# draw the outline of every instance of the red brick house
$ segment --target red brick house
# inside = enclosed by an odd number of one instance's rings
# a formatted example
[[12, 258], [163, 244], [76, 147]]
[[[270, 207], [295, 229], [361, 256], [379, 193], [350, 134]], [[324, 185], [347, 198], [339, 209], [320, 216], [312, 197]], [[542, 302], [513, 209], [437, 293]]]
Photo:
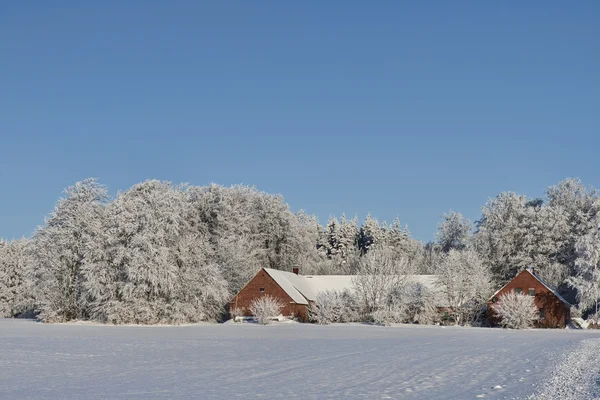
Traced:
[[535, 326], [552, 328], [557, 327], [565, 327], [568, 323], [570, 319], [570, 310], [571, 304], [564, 299], [558, 292], [538, 276], [532, 268], [523, 270], [514, 278], [494, 294], [489, 300], [487, 304], [489, 321], [493, 326], [499, 322], [493, 311], [493, 305], [500, 300], [503, 294], [512, 291], [520, 292], [535, 297], [535, 303], [538, 309], [538, 319]]
[[238, 293], [229, 303], [230, 311], [237, 310], [245, 315], [251, 315], [249, 310], [252, 301], [262, 296], [269, 295], [281, 301], [285, 306], [282, 311], [282, 315], [294, 317], [306, 322], [308, 318], [308, 310], [311, 303], [315, 301], [318, 292], [326, 290], [352, 290], [352, 276], [331, 275], [327, 276], [300, 276], [298, 269], [294, 267], [293, 272], [289, 272], [267, 268], [262, 268]]

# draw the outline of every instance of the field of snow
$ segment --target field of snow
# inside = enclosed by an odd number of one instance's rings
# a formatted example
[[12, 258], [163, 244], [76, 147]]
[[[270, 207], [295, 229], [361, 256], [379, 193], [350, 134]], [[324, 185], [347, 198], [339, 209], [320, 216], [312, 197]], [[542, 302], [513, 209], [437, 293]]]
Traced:
[[175, 327], [106, 326], [82, 324], [45, 324], [24, 320], [0, 320], [0, 399], [157, 399], [180, 398], [213, 399], [476, 399], [525, 399], [535, 394], [538, 399], [591, 399], [597, 396], [600, 333], [590, 331], [556, 330], [513, 331], [497, 329], [403, 326], [385, 327], [353, 325], [320, 326], [296, 324], [261, 326], [250, 324], [199, 325]]

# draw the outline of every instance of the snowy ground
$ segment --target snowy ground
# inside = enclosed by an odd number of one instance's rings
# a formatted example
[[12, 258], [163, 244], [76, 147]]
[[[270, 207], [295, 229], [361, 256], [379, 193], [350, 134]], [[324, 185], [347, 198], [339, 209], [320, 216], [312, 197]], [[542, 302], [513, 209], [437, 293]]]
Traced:
[[[268, 326], [258, 326], [251, 324], [200, 325], [177, 327], [123, 327], [70, 324], [49, 325], [23, 320], [0, 320], [0, 399], [156, 399], [179, 398], [215, 399], [354, 399], [501, 399], [526, 398], [537, 393], [539, 399], [594, 398], [598, 377], [583, 367], [588, 363], [599, 364], [600, 333], [588, 331], [558, 330], [513, 331], [497, 329], [455, 328], [407, 326], [387, 327], [365, 326], [319, 326], [295, 324]], [[569, 393], [557, 393], [564, 386]]]

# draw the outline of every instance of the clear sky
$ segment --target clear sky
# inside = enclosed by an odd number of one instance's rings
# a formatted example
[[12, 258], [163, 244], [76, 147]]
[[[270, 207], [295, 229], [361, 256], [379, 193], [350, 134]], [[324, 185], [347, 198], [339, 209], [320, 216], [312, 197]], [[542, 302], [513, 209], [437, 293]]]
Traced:
[[600, 1], [463, 2], [231, 1], [187, 1], [108, 1], [2, 2], [0, 13], [0, 238], [29, 236], [68, 185], [87, 177], [96, 177], [114, 193], [149, 178], [200, 185], [245, 183], [283, 196], [294, 210], [305, 209], [325, 222], [330, 214], [365, 217], [369, 211], [381, 220], [398, 216], [418, 240], [432, 240], [441, 214], [452, 209], [476, 220], [487, 199], [508, 190], [535, 197], [543, 195], [545, 188], [567, 177], [578, 176], [588, 185], [600, 186]]

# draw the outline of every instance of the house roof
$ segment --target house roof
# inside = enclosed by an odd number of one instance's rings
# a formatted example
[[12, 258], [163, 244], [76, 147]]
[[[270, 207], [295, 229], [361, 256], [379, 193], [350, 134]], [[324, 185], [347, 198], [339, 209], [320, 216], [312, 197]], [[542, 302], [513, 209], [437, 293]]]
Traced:
[[540, 277], [529, 269], [524, 269], [512, 279], [493, 294], [488, 301], [490, 301], [507, 286], [517, 277], [523, 273], [528, 273], [534, 277], [537, 280], [552, 293], [561, 301], [570, 307], [572, 305], [567, 301], [559, 294], [557, 290], [548, 284]]
[[[341, 292], [346, 290], [352, 292], [355, 290], [353, 280], [357, 275], [296, 275], [295, 273], [267, 268], [263, 268], [292, 299], [296, 304], [308, 304], [309, 301], [315, 301], [319, 293], [326, 291], [336, 291]], [[410, 280], [422, 284], [433, 291], [437, 290], [436, 275], [410, 275]]]

